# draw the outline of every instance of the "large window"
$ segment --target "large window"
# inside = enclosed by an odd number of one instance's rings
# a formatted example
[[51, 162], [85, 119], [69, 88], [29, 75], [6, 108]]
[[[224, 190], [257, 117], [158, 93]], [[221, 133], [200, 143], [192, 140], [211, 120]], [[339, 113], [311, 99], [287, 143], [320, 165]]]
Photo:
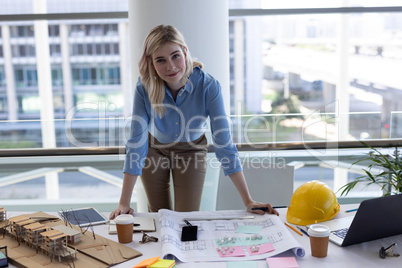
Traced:
[[86, 55], [91, 56], [100, 55], [98, 56], [105, 55], [119, 55], [119, 52], [118, 43], [112, 43], [108, 42], [96, 43], [91, 41], [90, 43], [82, 43], [72, 44], [72, 54], [73, 56], [80, 55]]
[[[296, 143], [402, 138], [402, 87], [398, 77], [402, 66], [402, 7], [400, 1], [384, 0], [314, 0], [298, 1], [292, 0], [272, 1], [229, 0], [229, 16], [230, 120], [233, 140], [239, 144], [259, 145], [282, 144], [289, 146]], [[81, 6], [74, 6], [72, 1], [47, 0], [47, 13], [80, 13], [74, 18], [47, 21], [47, 27], [37, 27], [32, 16], [32, 5], [21, 5], [22, 1], [0, 1], [0, 15], [25, 14], [25, 21], [0, 21], [0, 126], [1, 148], [30, 148], [45, 147], [47, 141], [44, 134], [51, 132], [56, 136], [52, 146], [78, 148], [123, 146], [127, 132], [127, 100], [132, 100], [129, 87], [137, 78], [128, 77], [129, 67], [124, 60], [131, 58], [128, 43], [128, 18], [104, 18], [88, 19], [85, 14], [100, 12], [127, 11], [128, 0], [101, 1], [83, 0]], [[300, 167], [295, 174], [295, 188], [306, 180], [319, 179], [326, 182], [334, 189], [358, 175], [340, 167], [333, 168], [328, 161], [318, 164], [321, 159], [308, 150], [284, 153], [287, 162], [295, 162]], [[335, 161], [345, 160], [356, 151], [345, 151], [334, 154]], [[50, 41], [37, 49], [35, 36], [46, 36]], [[37, 52], [45, 46], [49, 46], [49, 58], [37, 58]], [[371, 188], [361, 192], [375, 197], [381, 191]], [[53, 104], [53, 113], [39, 113]], [[40, 64], [45, 62], [50, 68], [39, 69]], [[44, 122], [54, 122], [50, 129]], [[38, 76], [49, 79], [44, 82]], [[64, 173], [61, 178], [69, 177]]]
[[[235, 143], [293, 142], [331, 140], [336, 141], [397, 138], [402, 134], [402, 124], [398, 113], [402, 111], [402, 104], [398, 101], [402, 91], [398, 78], [398, 71], [402, 66], [402, 48], [400, 44], [402, 33], [401, 12], [377, 10], [346, 12], [334, 10], [344, 4], [354, 7], [365, 5], [371, 7], [381, 5], [393, 6], [397, 2], [385, 1], [305, 1], [301, 3], [289, 0], [276, 3], [269, 1], [230, 1], [229, 34], [230, 76], [230, 108], [233, 136]], [[50, 20], [46, 28], [49, 41], [50, 64], [60, 66], [51, 70], [52, 86], [58, 87], [59, 100], [63, 100], [67, 110], [71, 110], [71, 105], [79, 104], [76, 93], [97, 92], [108, 94], [118, 94], [125, 99], [122, 86], [130, 83], [130, 79], [120, 75], [129, 71], [127, 66], [120, 66], [121, 58], [129, 58], [129, 50], [120, 51], [119, 27], [128, 27], [127, 19], [90, 20], [78, 19], [65, 21]], [[10, 40], [1, 43], [10, 45], [11, 57], [6, 63], [14, 69], [15, 90], [39, 90], [35, 40], [35, 23], [16, 22], [5, 25], [10, 30]], [[105, 7], [110, 5], [111, 10], [127, 10], [127, 3], [99, 4], [93, 10], [109, 10]], [[63, 10], [55, 1], [48, 0], [48, 12], [59, 12]], [[66, 3], [64, 9], [73, 12], [83, 11]]]
[[52, 65], [51, 73], [52, 81], [52, 85], [56, 87], [57, 86], [62, 86], [63, 84], [62, 68], [63, 67], [54, 65], [53, 67]]
[[18, 37], [33, 37], [34, 35], [34, 26], [32, 25], [23, 25], [21, 26], [11, 26], [10, 29], [10, 33], [11, 37], [17, 38]]
[[70, 34], [70, 36], [117, 36], [118, 34], [118, 29], [117, 24], [97, 24], [93, 23], [95, 24], [75, 24], [71, 25]]
[[6, 84], [5, 73], [4, 68], [0, 67], [0, 91], [3, 86], [4, 88]]
[[107, 85], [120, 84], [120, 68], [112, 66], [75, 66], [72, 68], [73, 80], [74, 85]]
[[[402, 36], [402, 14], [398, 12], [335, 14], [310, 14], [311, 9], [300, 15], [281, 15], [282, 10], [277, 10], [278, 15], [232, 17], [229, 26], [230, 33], [231, 69], [231, 111], [233, 115], [234, 135], [239, 143], [250, 142], [272, 142], [301, 141], [377, 139], [399, 138], [402, 131], [401, 123], [394, 113], [402, 110], [402, 104], [398, 100], [402, 95], [402, 87], [398, 80], [398, 69], [402, 68], [402, 48], [399, 44]], [[237, 83], [239, 77], [244, 78], [244, 84]], [[238, 69], [239, 64], [245, 66]]]
[[24, 66], [16, 66], [15, 69], [15, 73], [16, 87], [19, 88], [36, 87], [38, 82], [37, 71], [35, 67], [30, 65], [26, 65]]

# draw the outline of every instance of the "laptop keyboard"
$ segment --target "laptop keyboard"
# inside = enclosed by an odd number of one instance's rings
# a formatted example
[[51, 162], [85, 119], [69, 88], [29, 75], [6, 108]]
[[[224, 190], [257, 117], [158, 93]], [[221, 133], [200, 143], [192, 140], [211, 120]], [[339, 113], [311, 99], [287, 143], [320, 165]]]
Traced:
[[335, 235], [343, 239], [344, 239], [349, 229], [350, 228], [345, 228], [341, 229], [331, 232]]

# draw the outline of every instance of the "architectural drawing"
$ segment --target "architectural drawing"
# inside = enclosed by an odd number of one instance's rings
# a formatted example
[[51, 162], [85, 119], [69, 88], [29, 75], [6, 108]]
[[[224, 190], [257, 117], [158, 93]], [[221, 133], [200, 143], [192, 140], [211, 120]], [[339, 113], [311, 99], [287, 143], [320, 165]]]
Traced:
[[[278, 216], [269, 214], [261, 215], [254, 215], [253, 218], [244, 218], [251, 215], [244, 211], [219, 211], [211, 212], [207, 211], [193, 212], [176, 212], [162, 209], [158, 211], [161, 228], [162, 257], [169, 257], [173, 256], [184, 262], [203, 261], [207, 259], [211, 261], [222, 261], [225, 257], [224, 261], [247, 260], [254, 260], [267, 258], [292, 249], [296, 256], [303, 258], [305, 251], [289, 232]], [[185, 225], [183, 219], [190, 219], [191, 224], [198, 226], [198, 239], [195, 241], [182, 242], [180, 238], [182, 229], [181, 227]], [[254, 239], [250, 233], [245, 233], [237, 232], [238, 228], [244, 226], [260, 226], [261, 230], [258, 235], [258, 239]], [[225, 246], [241, 249], [244, 254], [237, 255], [224, 254], [220, 255], [218, 249]], [[274, 250], [257, 252], [251, 252], [247, 249], [251, 247], [262, 248], [269, 247]], [[228, 238], [224, 245], [220, 244], [220, 240], [223, 236]]]

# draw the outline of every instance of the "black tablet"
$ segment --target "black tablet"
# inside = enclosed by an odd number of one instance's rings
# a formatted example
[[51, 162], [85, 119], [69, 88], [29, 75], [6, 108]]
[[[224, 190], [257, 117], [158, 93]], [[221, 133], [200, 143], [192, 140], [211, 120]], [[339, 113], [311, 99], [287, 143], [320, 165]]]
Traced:
[[89, 208], [70, 209], [61, 211], [58, 212], [62, 220], [66, 220], [72, 224], [82, 227], [93, 225], [104, 224], [109, 222], [109, 220], [94, 208], [91, 207]]

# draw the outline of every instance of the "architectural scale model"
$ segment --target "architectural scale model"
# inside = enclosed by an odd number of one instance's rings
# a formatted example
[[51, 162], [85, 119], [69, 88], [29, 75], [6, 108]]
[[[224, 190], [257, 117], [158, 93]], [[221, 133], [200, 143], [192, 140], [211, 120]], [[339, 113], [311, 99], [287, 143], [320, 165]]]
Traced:
[[7, 212], [4, 208], [0, 207], [0, 267], [2, 268], [4, 263], [11, 263], [19, 267], [42, 267], [63, 268], [67, 267], [76, 268], [106, 268], [142, 255], [141, 253], [136, 250], [104, 237], [95, 234], [93, 226], [80, 227], [69, 223], [64, 219], [42, 212], [28, 213], [10, 217], [14, 213]]
[[23, 215], [7, 219], [3, 216], [2, 221], [9, 221], [4, 225], [0, 226], [5, 231], [5, 235], [9, 235], [15, 239], [19, 243], [25, 243], [26, 246], [35, 248], [37, 253], [40, 251], [52, 258], [57, 257], [61, 263], [61, 258], [71, 257], [76, 257], [76, 250], [68, 247], [68, 243], [73, 243], [79, 241], [80, 232], [63, 225], [53, 227], [49, 227], [38, 222]]
[[[5, 247], [0, 247], [0, 268], [4, 267], [8, 267], [7, 249], [7, 246], [3, 246]], [[0, 231], [6, 220], [6, 210], [2, 207], [0, 207]], [[2, 251], [3, 249], [4, 253]]]
[[5, 221], [6, 219], [6, 210], [2, 207], [0, 207], [0, 222]]

